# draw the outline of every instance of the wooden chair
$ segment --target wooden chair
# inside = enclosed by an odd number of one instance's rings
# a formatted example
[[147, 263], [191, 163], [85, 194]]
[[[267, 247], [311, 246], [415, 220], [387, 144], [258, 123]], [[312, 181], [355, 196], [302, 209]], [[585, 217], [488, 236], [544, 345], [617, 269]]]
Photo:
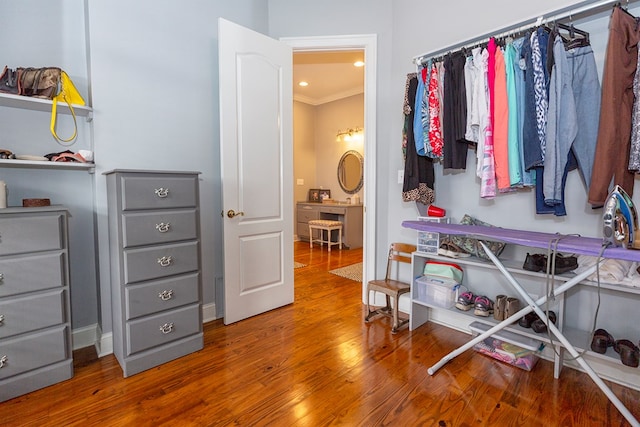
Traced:
[[[415, 245], [400, 243], [392, 243], [390, 246], [387, 264], [385, 280], [372, 280], [368, 282], [366, 295], [367, 313], [365, 320], [367, 322], [373, 317], [380, 314], [393, 318], [393, 324], [391, 332], [395, 334], [399, 328], [408, 323], [408, 319], [400, 319], [399, 314], [398, 303], [400, 295], [410, 292], [410, 284], [397, 280], [391, 278], [392, 267], [395, 262], [397, 273], [402, 263], [411, 264], [411, 253], [417, 250]], [[373, 310], [370, 304], [370, 295], [371, 291], [385, 293], [386, 301], [386, 306]], [[391, 303], [391, 298], [394, 299], [392, 307]]]

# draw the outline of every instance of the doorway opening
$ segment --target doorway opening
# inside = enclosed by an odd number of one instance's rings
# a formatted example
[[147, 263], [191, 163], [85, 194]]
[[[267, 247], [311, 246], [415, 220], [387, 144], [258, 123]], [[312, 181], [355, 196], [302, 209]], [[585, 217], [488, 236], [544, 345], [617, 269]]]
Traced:
[[[376, 196], [376, 178], [375, 174], [376, 156], [376, 125], [375, 121], [376, 113], [376, 39], [376, 35], [358, 35], [356, 36], [337, 36], [290, 38], [282, 38], [281, 40], [293, 48], [294, 55], [299, 52], [358, 51], [364, 52], [364, 135], [364, 159], [363, 163], [364, 175], [363, 197], [360, 199], [364, 206], [363, 235], [363, 285], [375, 274], [375, 255], [376, 251], [375, 228]], [[365, 298], [365, 286], [362, 288], [362, 302]]]

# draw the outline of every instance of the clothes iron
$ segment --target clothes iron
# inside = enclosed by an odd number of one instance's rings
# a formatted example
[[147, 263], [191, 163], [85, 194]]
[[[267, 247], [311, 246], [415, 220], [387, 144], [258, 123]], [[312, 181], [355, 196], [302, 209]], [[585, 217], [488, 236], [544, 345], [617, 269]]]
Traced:
[[626, 193], [622, 187], [617, 184], [607, 198], [604, 206], [603, 221], [603, 226], [604, 242], [616, 246], [620, 246], [626, 248], [640, 249], [640, 233], [638, 230], [638, 223], [637, 212], [630, 196]]

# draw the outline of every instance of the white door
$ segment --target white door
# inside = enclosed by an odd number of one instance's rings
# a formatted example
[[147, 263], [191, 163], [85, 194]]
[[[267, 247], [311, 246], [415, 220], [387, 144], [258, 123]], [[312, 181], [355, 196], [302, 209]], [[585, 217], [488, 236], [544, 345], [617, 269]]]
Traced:
[[224, 323], [229, 324], [293, 302], [293, 211], [292, 106], [292, 48], [283, 43], [220, 18], [219, 23], [219, 66], [221, 171], [223, 195], [224, 287], [225, 298]]

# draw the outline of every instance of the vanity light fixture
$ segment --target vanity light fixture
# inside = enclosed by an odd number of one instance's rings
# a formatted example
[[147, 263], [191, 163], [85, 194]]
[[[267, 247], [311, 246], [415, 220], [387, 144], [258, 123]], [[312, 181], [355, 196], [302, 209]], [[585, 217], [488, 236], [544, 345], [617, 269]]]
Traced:
[[309, 84], [308, 82], [304, 81], [300, 81], [298, 84], [299, 86], [304, 87], [308, 86]]
[[337, 133], [336, 138], [337, 142], [344, 141], [350, 141], [359, 138], [359, 135], [362, 133], [363, 129], [359, 127], [354, 127], [356, 128], [349, 128], [344, 131], [339, 130]]
[[362, 67], [366, 64], [364, 62], [359, 60], [359, 61], [354, 62], [353, 66], [354, 65], [356, 67]]

